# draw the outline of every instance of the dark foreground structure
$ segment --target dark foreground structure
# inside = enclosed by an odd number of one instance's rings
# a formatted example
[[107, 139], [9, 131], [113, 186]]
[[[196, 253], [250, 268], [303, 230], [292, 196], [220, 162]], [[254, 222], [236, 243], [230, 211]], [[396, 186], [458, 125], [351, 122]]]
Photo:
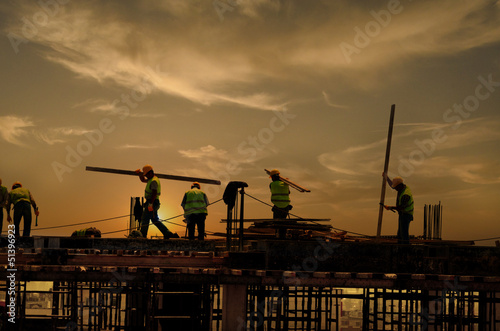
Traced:
[[[2, 317], [2, 330], [327, 330], [500, 330], [500, 248], [453, 244], [442, 242], [409, 245], [405, 246], [374, 241], [348, 242], [312, 238], [307, 240], [260, 240], [244, 242], [244, 251], [228, 251], [223, 241], [211, 240], [206, 241], [80, 238], [37, 237], [17, 241], [14, 255], [5, 248], [1, 249], [1, 299], [6, 302]], [[8, 246], [3, 237], [2, 247]]]

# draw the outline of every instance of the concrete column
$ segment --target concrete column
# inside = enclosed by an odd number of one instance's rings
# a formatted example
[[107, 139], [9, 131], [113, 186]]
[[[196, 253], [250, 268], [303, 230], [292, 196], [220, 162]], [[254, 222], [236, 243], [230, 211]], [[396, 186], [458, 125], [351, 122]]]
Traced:
[[246, 315], [247, 293], [247, 286], [245, 285], [224, 284], [222, 289], [223, 291], [222, 323], [222, 331], [235, 331], [246, 330]]

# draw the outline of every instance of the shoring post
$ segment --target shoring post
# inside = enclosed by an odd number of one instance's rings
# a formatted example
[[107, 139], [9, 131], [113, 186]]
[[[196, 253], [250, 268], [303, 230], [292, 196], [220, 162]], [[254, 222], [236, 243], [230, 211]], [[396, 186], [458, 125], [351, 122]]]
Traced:
[[388, 167], [389, 165], [390, 153], [392, 138], [393, 125], [394, 121], [395, 106], [394, 103], [391, 107], [390, 120], [388, 134], [385, 159], [383, 180], [381, 194], [379, 209], [378, 223], [377, 232], [377, 238], [380, 238], [381, 232], [384, 204], [386, 185]]
[[239, 251], [243, 251], [243, 247], [244, 235], [243, 231], [244, 229], [244, 196], [245, 194], [244, 187], [241, 187], [240, 192], [241, 197], [240, 208], [240, 215], [239, 234]]

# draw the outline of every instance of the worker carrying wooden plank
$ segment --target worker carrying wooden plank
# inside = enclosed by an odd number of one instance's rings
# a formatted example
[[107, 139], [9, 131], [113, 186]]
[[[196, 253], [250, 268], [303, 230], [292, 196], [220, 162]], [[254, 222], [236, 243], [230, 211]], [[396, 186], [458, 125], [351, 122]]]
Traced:
[[143, 237], [147, 239], [147, 235], [150, 221], [157, 227], [166, 239], [177, 237], [178, 239], [178, 235], [173, 233], [159, 220], [158, 213], [160, 206], [161, 185], [159, 179], [155, 174], [151, 165], [147, 164], [142, 169], [138, 169], [134, 172], [138, 175], [141, 182], [146, 183], [145, 192], [145, 198], [144, 209], [142, 215], [140, 227], [140, 231]]
[[290, 194], [289, 185], [283, 181], [281, 179], [279, 170], [274, 169], [269, 172], [270, 177], [272, 181], [269, 186], [271, 193], [271, 201], [273, 204], [272, 210], [273, 212], [273, 219], [285, 219], [289, 216], [289, 212], [293, 207], [290, 203]]

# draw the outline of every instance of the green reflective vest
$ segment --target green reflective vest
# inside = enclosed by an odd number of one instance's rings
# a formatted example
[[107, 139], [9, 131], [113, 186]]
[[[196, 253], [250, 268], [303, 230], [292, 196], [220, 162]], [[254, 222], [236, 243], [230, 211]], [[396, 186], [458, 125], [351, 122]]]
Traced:
[[287, 207], [290, 203], [289, 193], [290, 195], [290, 193], [288, 184], [285, 183], [281, 181], [274, 181], [270, 184], [271, 194], [271, 201], [275, 206], [279, 208], [283, 208]]
[[9, 193], [10, 197], [10, 201], [14, 206], [17, 202], [24, 201], [31, 202], [30, 199], [30, 193], [28, 189], [22, 187], [18, 187], [14, 189]]
[[206, 196], [204, 192], [196, 188], [193, 188], [185, 193], [186, 198], [184, 207], [185, 215], [192, 214], [207, 214], [207, 209]]
[[398, 194], [396, 205], [399, 208], [402, 204], [402, 197], [405, 195], [409, 196], [409, 200], [408, 203], [401, 212], [405, 214], [408, 214], [413, 215], [414, 207], [414, 202], [412, 194], [410, 189], [407, 185], [404, 190], [399, 194], [399, 191]]
[[153, 195], [153, 192], [151, 188], [151, 183], [154, 182], [152, 181], [157, 182], [158, 186], [157, 191], [157, 195], [156, 197], [158, 200], [161, 192], [161, 187], [160, 182], [157, 176], [154, 176], [150, 179], [149, 179], [146, 185], [145, 192], [145, 196], [146, 200], [150, 200]]

